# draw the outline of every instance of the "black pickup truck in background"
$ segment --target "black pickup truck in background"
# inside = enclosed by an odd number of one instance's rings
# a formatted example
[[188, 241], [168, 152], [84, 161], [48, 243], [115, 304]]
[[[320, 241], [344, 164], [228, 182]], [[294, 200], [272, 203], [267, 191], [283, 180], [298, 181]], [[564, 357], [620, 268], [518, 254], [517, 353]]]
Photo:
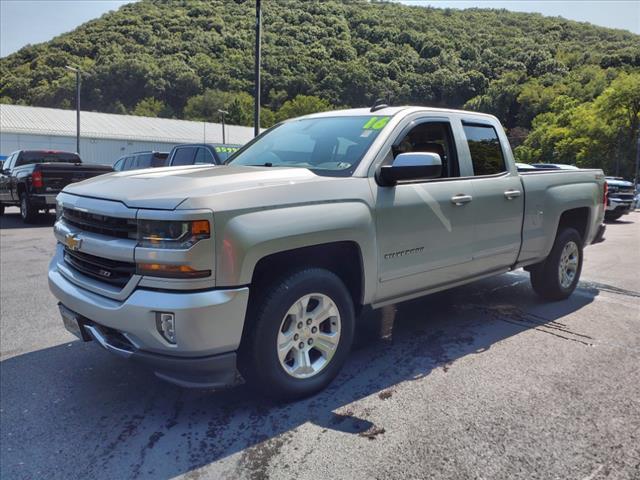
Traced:
[[57, 194], [67, 185], [113, 171], [112, 167], [104, 165], [91, 165], [83, 164], [79, 156], [75, 153], [59, 151], [27, 150], [21, 150], [11, 154], [4, 162], [0, 176], [0, 214], [4, 213], [5, 206], [19, 206], [22, 219], [27, 223], [33, 222], [39, 212], [55, 208]]

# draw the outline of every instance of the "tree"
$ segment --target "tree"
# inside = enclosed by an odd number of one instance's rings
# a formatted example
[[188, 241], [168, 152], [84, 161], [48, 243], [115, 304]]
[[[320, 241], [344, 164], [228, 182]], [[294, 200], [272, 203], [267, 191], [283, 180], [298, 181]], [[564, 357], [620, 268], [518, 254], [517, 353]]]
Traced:
[[141, 100], [135, 107], [132, 112], [133, 115], [141, 116], [154, 117], [170, 117], [170, 111], [169, 107], [159, 100], [152, 97], [148, 97]]
[[276, 113], [276, 117], [278, 121], [286, 120], [286, 119], [323, 111], [330, 110], [332, 109], [331, 104], [325, 100], [314, 96], [298, 95], [292, 100], [287, 100]]

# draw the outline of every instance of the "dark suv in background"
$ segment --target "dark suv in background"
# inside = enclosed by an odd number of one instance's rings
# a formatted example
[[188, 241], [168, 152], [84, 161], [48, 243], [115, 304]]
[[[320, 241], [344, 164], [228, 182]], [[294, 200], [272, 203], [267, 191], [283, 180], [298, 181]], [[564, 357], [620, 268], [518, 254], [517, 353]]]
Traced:
[[116, 161], [113, 167], [114, 171], [121, 171], [138, 169], [159, 167], [166, 166], [169, 154], [166, 152], [147, 151], [143, 152], [137, 152], [122, 157]]
[[174, 146], [169, 155], [168, 165], [172, 166], [202, 164], [213, 164], [222, 165], [228, 159], [230, 155], [236, 152], [242, 146], [235, 144], [185, 144]]

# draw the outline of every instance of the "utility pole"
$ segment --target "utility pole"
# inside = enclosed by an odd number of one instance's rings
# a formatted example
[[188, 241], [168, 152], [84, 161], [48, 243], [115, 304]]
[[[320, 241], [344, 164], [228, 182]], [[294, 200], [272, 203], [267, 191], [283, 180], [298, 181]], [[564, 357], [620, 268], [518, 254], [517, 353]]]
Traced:
[[222, 119], [222, 143], [224, 144], [226, 143], [225, 132], [225, 115], [229, 113], [228, 111], [223, 110], [219, 109], [218, 111], [221, 115]]
[[256, 0], [256, 12], [255, 35], [255, 63], [254, 70], [255, 82], [254, 105], [254, 136], [258, 136], [260, 132], [260, 87], [261, 89], [260, 80], [260, 70], [261, 48], [261, 0]]
[[70, 71], [75, 73], [76, 77], [76, 128], [77, 146], [76, 150], [78, 155], [80, 154], [80, 110], [81, 106], [80, 103], [81, 81], [81, 69], [77, 68], [67, 65], [65, 68]]
[[634, 177], [634, 185], [637, 187], [640, 182], [639, 174], [640, 162], [640, 130], [637, 135], [636, 152], [635, 172]]

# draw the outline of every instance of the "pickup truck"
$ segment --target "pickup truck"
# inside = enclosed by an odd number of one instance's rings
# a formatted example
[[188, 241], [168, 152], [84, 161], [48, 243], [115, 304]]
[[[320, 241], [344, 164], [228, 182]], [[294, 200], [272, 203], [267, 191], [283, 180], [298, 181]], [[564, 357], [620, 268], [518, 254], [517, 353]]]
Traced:
[[605, 177], [608, 188], [608, 199], [605, 212], [605, 219], [608, 221], [616, 221], [621, 217], [631, 212], [636, 208], [635, 203], [635, 188], [633, 183], [618, 177]]
[[182, 144], [174, 146], [169, 154], [167, 165], [174, 166], [181, 166], [199, 164], [214, 164], [221, 165], [228, 159], [230, 155], [236, 152], [240, 147], [240, 145], [232, 144], [212, 144], [204, 143], [202, 144]]
[[22, 219], [26, 223], [32, 223], [36, 218], [39, 211], [53, 209], [56, 204], [56, 196], [66, 185], [83, 180], [112, 171], [112, 167], [100, 165], [90, 165], [82, 164], [80, 157], [75, 153], [58, 151], [21, 150], [13, 153], [5, 160], [0, 176], [0, 214], [3, 214], [6, 206], [19, 206]]
[[366, 305], [374, 308], [414, 298], [520, 268], [528, 269], [534, 291], [546, 300], [559, 301], [571, 295], [580, 277], [584, 248], [598, 239], [606, 202], [604, 174], [601, 170], [533, 171], [519, 175], [504, 130], [494, 116], [470, 112], [419, 107], [386, 107], [325, 112], [286, 121], [262, 133], [232, 156], [226, 166], [192, 166], [114, 173], [66, 187], [58, 197], [58, 219], [53, 229], [59, 245], [48, 272], [50, 289], [59, 301], [64, 325], [83, 340], [93, 340], [116, 355], [143, 362], [162, 378], [179, 385], [217, 387], [235, 382], [238, 371], [247, 382], [269, 395], [289, 399], [311, 395], [328, 385], [346, 361], [355, 334], [355, 320]]

